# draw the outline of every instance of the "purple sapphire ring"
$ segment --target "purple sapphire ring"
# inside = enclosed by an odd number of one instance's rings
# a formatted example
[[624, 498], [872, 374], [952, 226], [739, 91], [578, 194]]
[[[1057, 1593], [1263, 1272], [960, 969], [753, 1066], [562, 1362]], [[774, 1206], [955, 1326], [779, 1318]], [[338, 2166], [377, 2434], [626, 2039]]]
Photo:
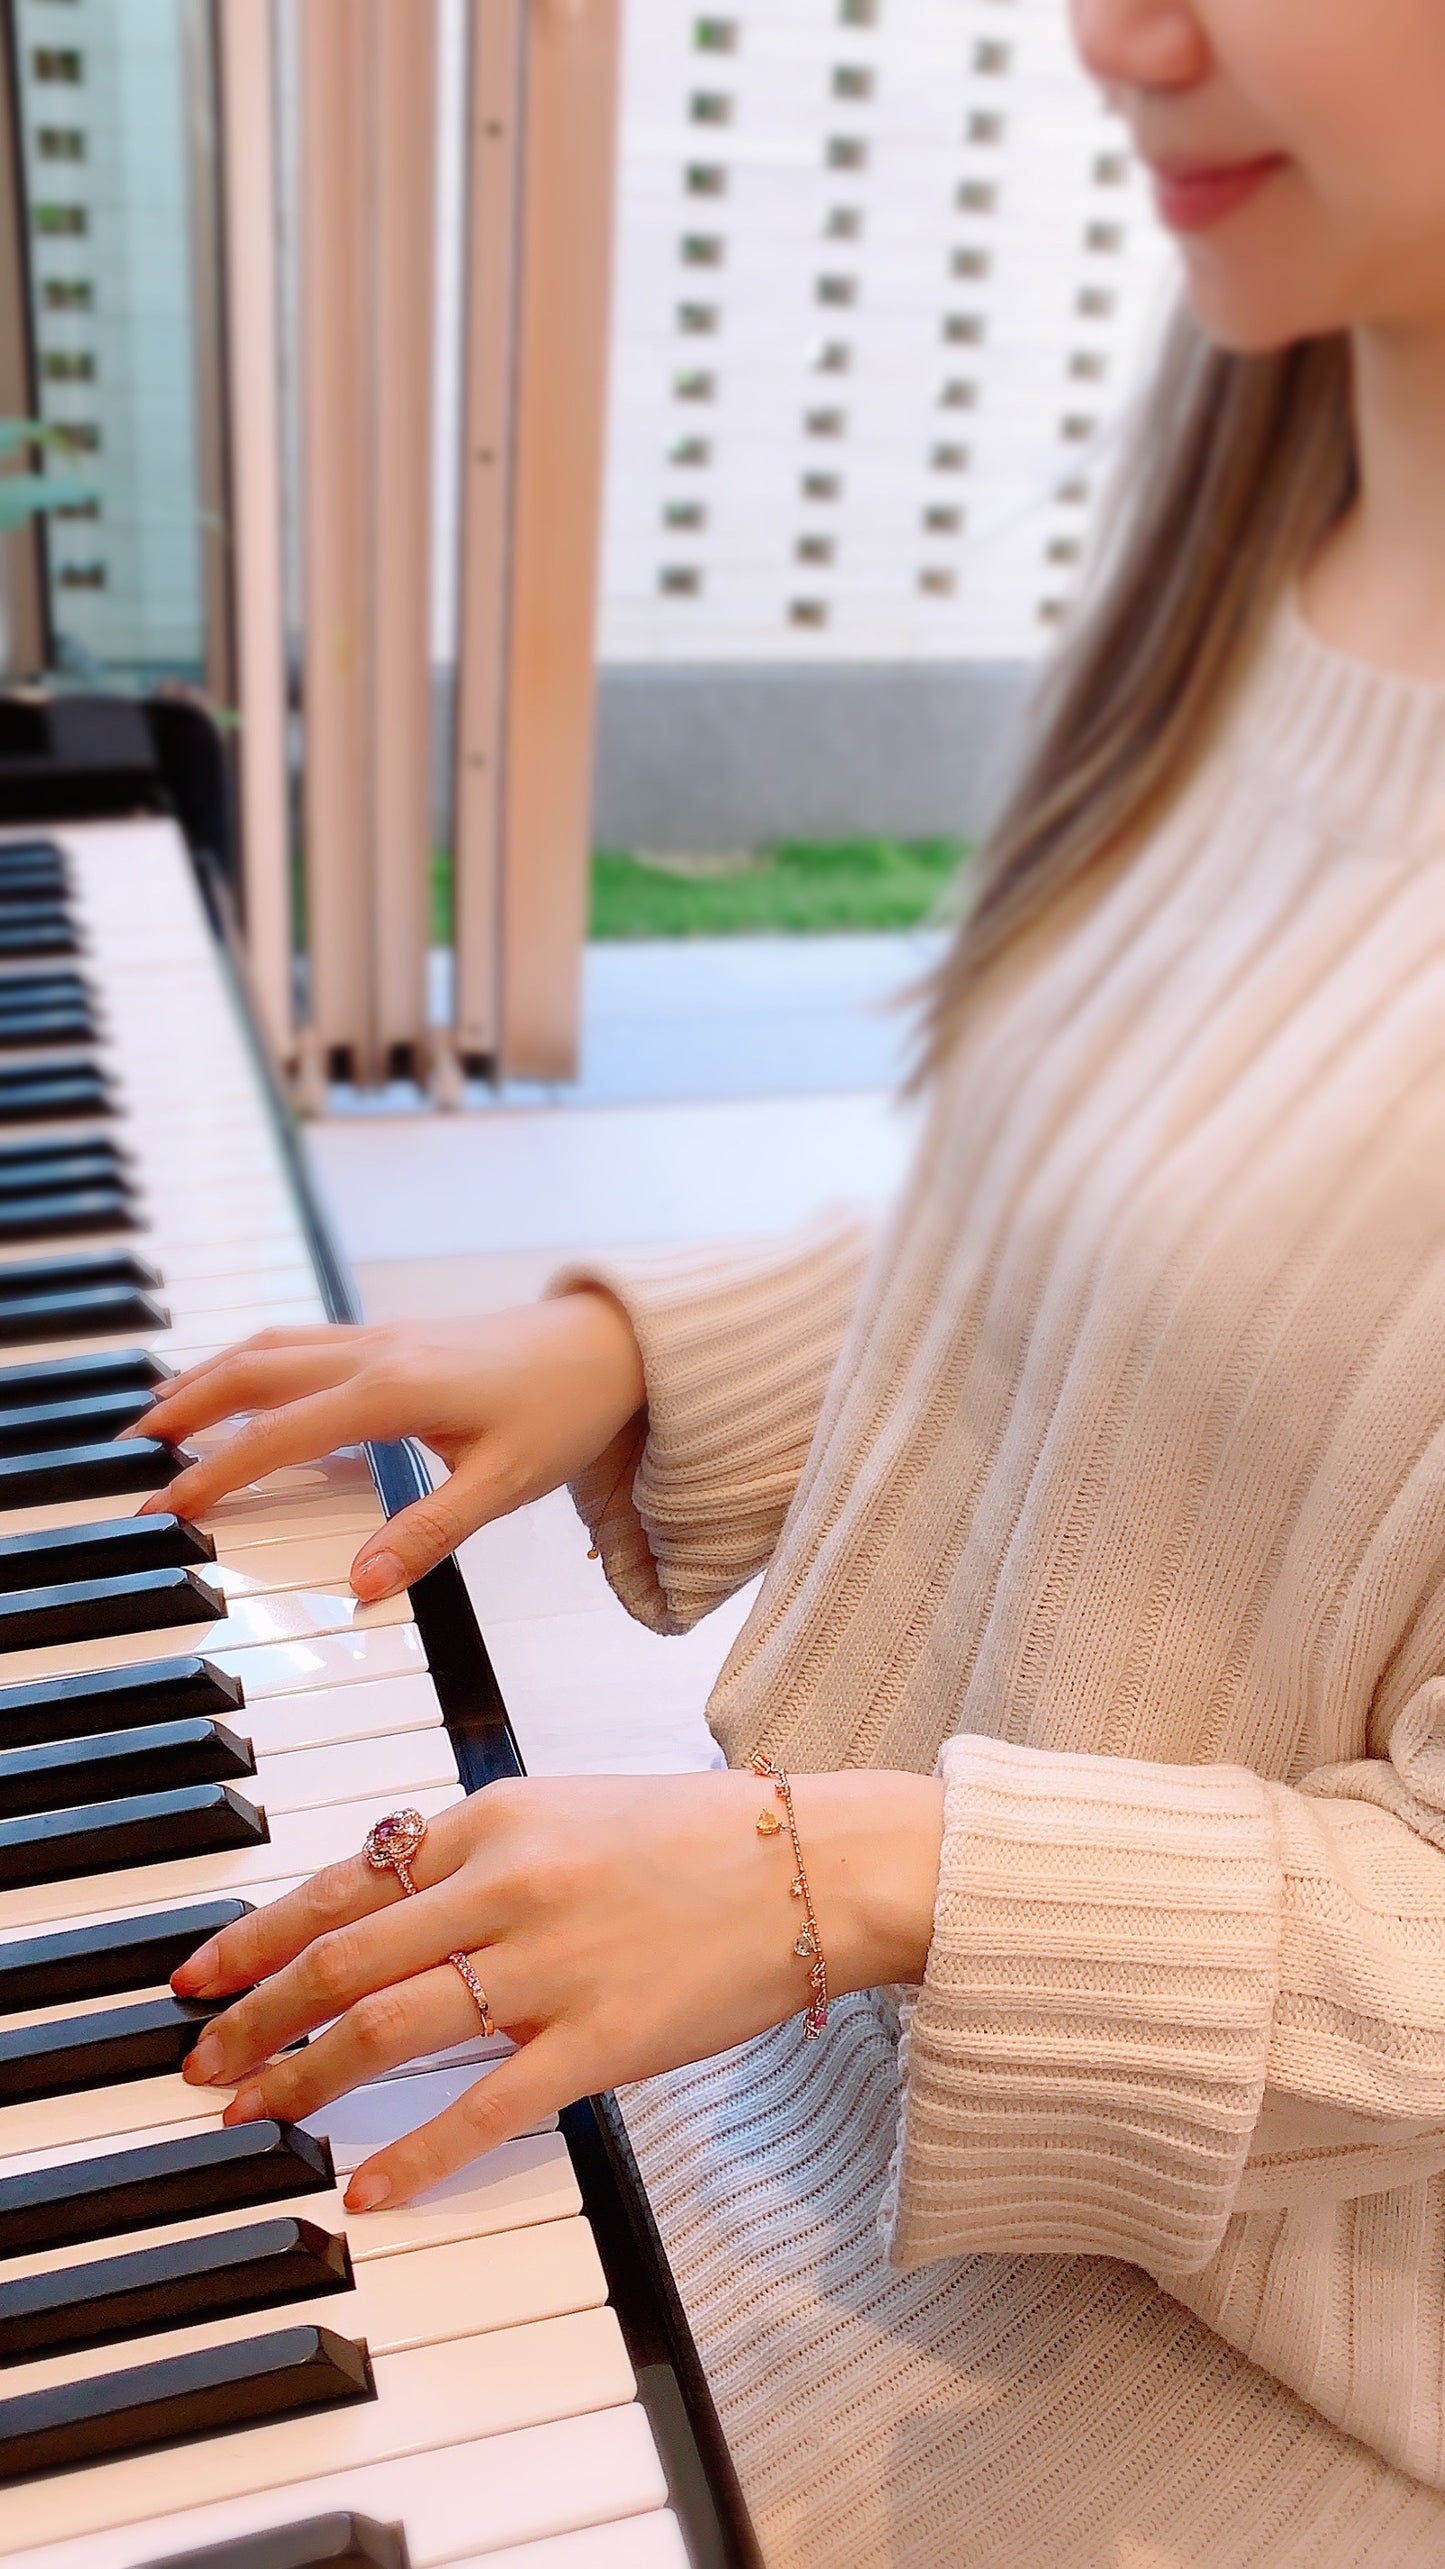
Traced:
[[[419, 1888], [410, 1872], [410, 1862], [423, 1842], [428, 1826], [422, 1814], [410, 1807], [387, 1814], [368, 1831], [363, 1847], [364, 1860], [372, 1869], [393, 1871], [405, 1894], [416, 1897]], [[479, 2013], [483, 2035], [491, 2037], [497, 2028], [484, 1989], [467, 1954], [457, 1949], [445, 1957], [461, 1979]]]

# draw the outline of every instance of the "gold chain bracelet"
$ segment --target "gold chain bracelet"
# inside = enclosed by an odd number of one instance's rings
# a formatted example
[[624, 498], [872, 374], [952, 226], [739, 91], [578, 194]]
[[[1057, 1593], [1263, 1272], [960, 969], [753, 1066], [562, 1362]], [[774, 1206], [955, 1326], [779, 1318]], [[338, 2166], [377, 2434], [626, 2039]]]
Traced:
[[[785, 1772], [764, 1752], [758, 1751], [751, 1760], [751, 1772], [761, 1780], [772, 1781], [775, 1797], [783, 1804], [796, 1869], [790, 1885], [790, 1896], [802, 1902], [804, 1923], [793, 1943], [793, 1953], [808, 1964], [812, 1997], [804, 2012], [805, 2038], [815, 2038], [825, 2030], [828, 2019], [828, 1997], [826, 1964], [796, 1823], [791, 1784]], [[760, 1837], [780, 1835], [783, 1824], [772, 1809], [766, 1809], [757, 1816], [756, 1829]]]

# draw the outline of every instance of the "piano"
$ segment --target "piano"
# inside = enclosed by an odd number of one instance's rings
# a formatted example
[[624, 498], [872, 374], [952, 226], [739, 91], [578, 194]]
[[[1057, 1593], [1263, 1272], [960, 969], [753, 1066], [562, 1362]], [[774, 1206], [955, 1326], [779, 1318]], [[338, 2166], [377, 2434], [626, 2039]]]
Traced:
[[298, 2569], [352, 2560], [390, 2569], [730, 2569], [758, 2558], [733, 2471], [613, 2101], [589, 2099], [406, 2208], [349, 2218], [340, 2189], [362, 2156], [488, 2074], [501, 2038], [464, 2043], [356, 2091], [300, 2126], [221, 2127], [217, 2100], [179, 2075], [208, 2010], [170, 1996], [168, 1974], [217, 1925], [359, 1846], [372, 1819], [402, 1802], [430, 1814], [521, 1764], [457, 1565], [447, 1562], [397, 1601], [359, 1605], [346, 1570], [365, 1533], [425, 1486], [422, 1458], [406, 1446], [340, 1454], [234, 1493], [199, 1526], [134, 1510], [182, 1460], [153, 1438], [114, 1442], [168, 1372], [265, 1325], [356, 1317], [248, 1014], [241, 971], [175, 824], [149, 817], [0, 837], [0, 2569], [129, 2569], [183, 2558], [216, 2569]]

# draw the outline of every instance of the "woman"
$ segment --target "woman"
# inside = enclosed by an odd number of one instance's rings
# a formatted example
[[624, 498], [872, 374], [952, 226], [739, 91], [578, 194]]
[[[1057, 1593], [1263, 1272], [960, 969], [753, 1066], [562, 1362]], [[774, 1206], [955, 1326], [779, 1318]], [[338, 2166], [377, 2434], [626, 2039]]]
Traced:
[[[568, 1276], [540, 1309], [456, 1331], [280, 1333], [181, 1379], [150, 1423], [178, 1437], [236, 1411], [256, 1415], [172, 1493], [194, 1511], [249, 1475], [356, 1436], [419, 1432], [453, 1478], [366, 1547], [357, 1592], [386, 1595], [476, 1524], [566, 1479], [632, 1611], [674, 1631], [768, 1567], [712, 1707], [734, 1773], [502, 1787], [436, 1823], [417, 1857], [418, 1899], [357, 1859], [219, 1939], [176, 1982], [217, 1993], [269, 1974], [193, 2055], [196, 2075], [241, 2084], [229, 2114], [289, 2113], [476, 2022], [455, 1947], [522, 2048], [460, 2107], [360, 2170], [351, 2203], [397, 2200], [586, 2087], [640, 2080], [628, 2117], [771, 2565], [1445, 2563], [1445, 12], [1429, 0], [1074, 0], [1084, 58], [1115, 91], [1180, 239], [1192, 321], [1172, 349], [1104, 592], [1067, 652], [929, 1019], [930, 1122], [906, 1201], [876, 1254], [846, 1231], [706, 1262], [679, 1258]], [[818, 2040], [803, 2024], [817, 1942], [835, 2004]], [[758, 1750], [793, 1778], [796, 1847], [774, 1787], [745, 1771]], [[303, 2055], [272, 2057], [288, 2036], [337, 2016]]]

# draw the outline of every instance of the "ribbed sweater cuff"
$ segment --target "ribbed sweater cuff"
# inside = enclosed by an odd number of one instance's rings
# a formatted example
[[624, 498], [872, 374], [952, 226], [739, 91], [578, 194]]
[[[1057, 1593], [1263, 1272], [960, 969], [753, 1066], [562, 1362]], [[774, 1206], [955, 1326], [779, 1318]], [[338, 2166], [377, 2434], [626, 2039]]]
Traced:
[[770, 1558], [806, 1462], [826, 1389], [855, 1300], [871, 1236], [863, 1223], [837, 1218], [792, 1236], [726, 1250], [611, 1259], [565, 1270], [548, 1287], [554, 1293], [596, 1283], [613, 1293], [629, 1314], [641, 1350], [648, 1402], [645, 1426], [631, 1428], [571, 1487], [574, 1501], [602, 1555], [606, 1576], [632, 1615], [662, 1633], [684, 1631], [758, 1572]]
[[928, 1972], [903, 2038], [903, 2118], [884, 2219], [892, 2261], [908, 2267], [971, 2251], [1108, 2255], [1133, 2261], [1161, 2278], [1195, 2272], [1213, 2256], [1230, 2214], [1262, 2098], [1277, 1975], [1281, 1874], [1266, 1790], [1245, 1769], [1175, 1766], [1026, 1749], [971, 1735], [946, 1743], [938, 1763], [946, 1785], [944, 1849]]

